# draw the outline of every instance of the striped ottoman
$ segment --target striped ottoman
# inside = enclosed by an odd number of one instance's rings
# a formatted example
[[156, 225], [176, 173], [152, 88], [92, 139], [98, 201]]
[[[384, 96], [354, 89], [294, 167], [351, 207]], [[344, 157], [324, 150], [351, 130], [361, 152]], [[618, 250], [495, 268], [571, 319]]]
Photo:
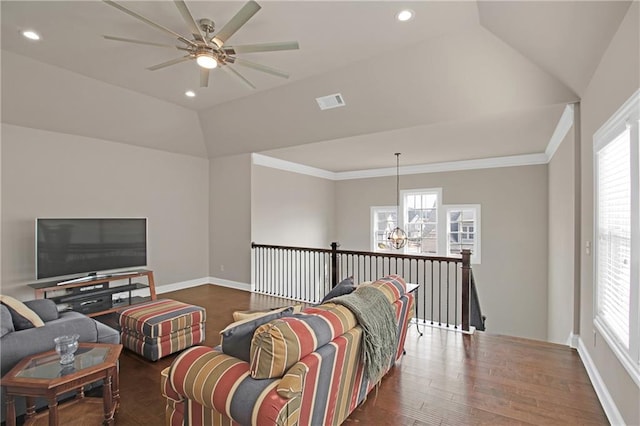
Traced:
[[157, 300], [135, 305], [120, 311], [119, 321], [122, 344], [127, 348], [150, 360], [155, 361], [163, 357], [202, 342], [205, 338], [205, 328], [206, 310], [200, 307], [168, 299], [159, 299]]

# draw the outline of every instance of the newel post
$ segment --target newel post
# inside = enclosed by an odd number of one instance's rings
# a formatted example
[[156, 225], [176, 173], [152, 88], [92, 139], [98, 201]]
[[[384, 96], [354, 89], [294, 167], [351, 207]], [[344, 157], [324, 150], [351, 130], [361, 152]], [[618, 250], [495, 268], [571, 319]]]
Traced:
[[337, 250], [339, 246], [339, 242], [332, 242], [331, 245], [331, 287], [334, 288], [338, 283], [338, 278], [339, 274], [338, 267], [338, 257]]
[[471, 251], [468, 249], [462, 249], [462, 289], [461, 294], [462, 302], [462, 330], [466, 331], [470, 331], [470, 295], [471, 273], [470, 259], [471, 255]]

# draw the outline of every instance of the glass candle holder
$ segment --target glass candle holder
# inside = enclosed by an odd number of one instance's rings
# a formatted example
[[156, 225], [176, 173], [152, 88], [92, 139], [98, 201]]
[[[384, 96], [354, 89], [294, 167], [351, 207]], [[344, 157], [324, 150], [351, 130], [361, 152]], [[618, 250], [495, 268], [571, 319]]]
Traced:
[[79, 334], [74, 334], [72, 335], [66, 335], [57, 337], [54, 339], [55, 347], [56, 352], [60, 355], [60, 364], [66, 365], [74, 362], [74, 354], [78, 348], [78, 344]]

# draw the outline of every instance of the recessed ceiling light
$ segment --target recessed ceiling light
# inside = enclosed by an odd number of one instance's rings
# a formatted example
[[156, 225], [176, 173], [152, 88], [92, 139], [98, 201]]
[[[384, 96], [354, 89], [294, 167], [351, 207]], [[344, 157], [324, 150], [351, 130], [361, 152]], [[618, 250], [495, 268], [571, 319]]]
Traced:
[[191, 90], [189, 90], [185, 92], [185, 96], [190, 97], [192, 98], [196, 96], [195, 92]]
[[401, 11], [395, 16], [398, 21], [405, 22], [410, 20], [414, 17], [415, 13], [411, 10], [410, 9], [406, 9]]
[[31, 40], [40, 40], [40, 35], [35, 32], [30, 30], [26, 30], [22, 32], [22, 34], [23, 36]]

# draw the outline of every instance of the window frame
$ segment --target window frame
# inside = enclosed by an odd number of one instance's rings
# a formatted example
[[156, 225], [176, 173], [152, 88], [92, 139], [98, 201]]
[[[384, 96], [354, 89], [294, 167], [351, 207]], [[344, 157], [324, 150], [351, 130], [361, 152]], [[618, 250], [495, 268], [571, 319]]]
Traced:
[[[475, 239], [474, 239], [472, 252], [470, 260], [472, 264], [481, 264], [481, 204], [457, 204], [455, 205], [443, 205], [446, 224], [445, 229], [445, 241], [446, 245], [445, 256], [452, 257], [459, 257], [459, 254], [454, 254], [450, 252], [450, 212], [457, 210], [474, 210], [474, 215]], [[464, 231], [460, 230], [461, 234]]]
[[[594, 326], [601, 334], [608, 345], [622, 364], [636, 384], [640, 386], [640, 229], [640, 90], [638, 90], [621, 106], [593, 136], [593, 240], [593, 316]], [[631, 186], [630, 225], [631, 250], [630, 259], [629, 306], [629, 340], [628, 345], [619, 338], [618, 334], [601, 314], [600, 309], [600, 296], [601, 292], [599, 280], [599, 246], [598, 242], [599, 230], [599, 172], [598, 155], [601, 150], [629, 129], [630, 135], [630, 180]]]
[[[417, 189], [400, 190], [400, 212], [398, 212], [397, 206], [370, 206], [370, 224], [369, 228], [370, 236], [370, 246], [372, 252], [387, 253], [398, 253], [410, 255], [425, 256], [436, 256], [459, 257], [457, 254], [449, 254], [449, 212], [452, 210], [473, 209], [475, 216], [474, 222], [475, 234], [474, 248], [472, 251], [471, 264], [481, 264], [481, 204], [466, 204], [444, 205], [442, 202], [442, 188], [423, 188]], [[427, 253], [423, 252], [417, 253], [408, 250], [407, 246], [400, 250], [389, 249], [380, 249], [377, 244], [378, 242], [375, 237], [377, 230], [377, 214], [382, 211], [395, 212], [396, 217], [400, 222], [395, 224], [408, 232], [406, 227], [408, 211], [406, 208], [406, 195], [427, 195], [432, 193], [437, 197], [436, 210], [437, 253]]]
[[392, 252], [392, 248], [386, 249], [382, 249], [377, 246], [377, 242], [375, 236], [377, 229], [377, 221], [376, 214], [383, 211], [393, 212], [396, 213], [396, 227], [397, 225], [398, 211], [397, 206], [393, 205], [394, 206], [370, 206], [370, 243], [371, 251], [373, 252], [388, 253]]
[[441, 237], [445, 232], [445, 223], [443, 215], [442, 192], [443, 192], [441, 187], [431, 188], [409, 189], [400, 191], [400, 214], [398, 215], [400, 226], [407, 234], [409, 237], [409, 232], [407, 227], [408, 217], [408, 210], [406, 207], [407, 202], [406, 201], [408, 195], [428, 195], [435, 194], [437, 198], [436, 207], [436, 253], [421, 252], [417, 253], [409, 250], [408, 244], [403, 249], [403, 254], [412, 255], [433, 256], [437, 256], [441, 253], [444, 253], [446, 248], [446, 241]]

